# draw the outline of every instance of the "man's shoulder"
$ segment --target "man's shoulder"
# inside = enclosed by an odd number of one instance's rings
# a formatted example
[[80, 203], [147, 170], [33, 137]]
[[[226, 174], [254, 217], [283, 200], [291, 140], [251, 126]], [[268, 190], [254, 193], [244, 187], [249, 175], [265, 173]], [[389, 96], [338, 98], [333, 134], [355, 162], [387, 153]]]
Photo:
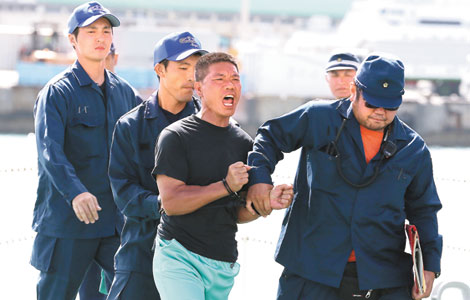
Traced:
[[184, 133], [188, 131], [188, 129], [193, 129], [193, 130], [197, 129], [198, 123], [196, 119], [195, 115], [190, 115], [174, 122], [166, 127], [165, 130], [166, 130], [177, 133]]
[[394, 126], [398, 127], [397, 128], [396, 134], [398, 139], [405, 141], [406, 145], [414, 147], [417, 149], [421, 149], [425, 150], [428, 149], [426, 143], [419, 133], [417, 132], [407, 124], [401, 120], [397, 117], [396, 118], [396, 122]]
[[232, 123], [234, 122], [230, 123], [229, 124], [229, 125], [232, 131], [236, 133], [239, 138], [249, 141], [251, 144], [253, 141], [253, 140], [251, 136], [237, 123]]
[[141, 122], [145, 119], [144, 114], [145, 116], [145, 109], [146, 109], [145, 105], [146, 101], [144, 101], [127, 112], [120, 117], [116, 124], [117, 127], [131, 127]]
[[316, 99], [312, 99], [308, 101], [302, 105], [298, 107], [298, 109], [302, 109], [310, 111], [319, 111], [326, 112], [330, 111], [332, 112], [336, 111], [339, 106], [344, 105], [348, 105], [349, 101], [349, 99], [345, 98], [346, 99], [336, 100]]
[[111, 84], [120, 88], [128, 90], [135, 94], [135, 90], [130, 84], [128, 81], [116, 74], [110, 71], [106, 70], [109, 79]]
[[59, 73], [50, 79], [45, 85], [43, 89], [57, 88], [72, 87], [74, 86], [74, 82], [73, 73], [70, 68], [69, 66], [68, 68]]
[[53, 98], [59, 97], [60, 98], [68, 99], [70, 94], [75, 94], [80, 87], [74, 77], [70, 67], [56, 75], [47, 82], [38, 94], [38, 99], [44, 98], [44, 100], [52, 97]]

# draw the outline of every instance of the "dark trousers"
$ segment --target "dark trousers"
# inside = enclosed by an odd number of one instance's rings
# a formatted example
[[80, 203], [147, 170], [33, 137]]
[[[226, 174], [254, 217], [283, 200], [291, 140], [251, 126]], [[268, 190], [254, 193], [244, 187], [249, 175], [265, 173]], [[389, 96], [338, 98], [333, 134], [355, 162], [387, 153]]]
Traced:
[[[277, 299], [278, 300], [344, 300], [339, 295], [339, 289], [311, 281], [303, 278], [295, 274], [290, 272], [285, 268], [279, 280]], [[393, 288], [378, 290], [374, 291], [380, 293], [379, 300], [412, 300], [409, 287], [396, 287], [398, 288]]]
[[89, 267], [94, 260], [105, 272], [107, 278], [110, 282], [114, 276], [114, 255], [119, 246], [120, 241], [118, 236], [90, 239], [68, 239], [48, 237], [38, 233], [34, 243], [31, 264], [41, 271], [37, 287], [37, 296], [38, 300], [54, 299], [69, 300], [74, 300], [78, 292], [81, 283]]
[[123, 271], [116, 271], [116, 272], [107, 300], [161, 300], [155, 284], [152, 274], [146, 274], [137, 272]]
[[[93, 262], [86, 273], [81, 285], [80, 284], [79, 293], [80, 300], [105, 300], [107, 296], [99, 291], [102, 278], [101, 274], [102, 270], [97, 263]], [[108, 290], [111, 285], [111, 282], [106, 279], [106, 286]]]

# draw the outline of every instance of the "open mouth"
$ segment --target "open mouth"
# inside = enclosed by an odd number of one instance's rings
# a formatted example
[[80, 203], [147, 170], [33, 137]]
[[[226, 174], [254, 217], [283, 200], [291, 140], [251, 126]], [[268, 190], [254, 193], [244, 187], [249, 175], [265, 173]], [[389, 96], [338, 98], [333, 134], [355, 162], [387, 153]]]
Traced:
[[223, 105], [227, 107], [232, 107], [234, 102], [234, 96], [232, 95], [226, 95], [223, 99]]

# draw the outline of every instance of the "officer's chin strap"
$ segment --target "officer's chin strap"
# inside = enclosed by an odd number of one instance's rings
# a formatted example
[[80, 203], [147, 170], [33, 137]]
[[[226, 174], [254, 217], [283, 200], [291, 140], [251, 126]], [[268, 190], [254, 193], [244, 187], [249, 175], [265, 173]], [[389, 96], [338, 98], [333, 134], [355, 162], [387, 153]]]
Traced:
[[347, 120], [348, 119], [344, 118], [335, 139], [329, 146], [333, 148], [336, 153], [336, 168], [338, 173], [343, 180], [348, 184], [353, 187], [358, 188], [363, 188], [368, 186], [374, 182], [378, 175], [381, 164], [385, 158], [387, 159], [394, 155], [397, 149], [396, 145], [392, 142], [387, 140], [392, 128], [391, 124], [385, 128], [385, 134], [380, 149], [381, 157], [377, 165], [375, 166], [373, 175], [370, 179], [363, 183], [354, 183], [347, 178], [344, 174], [341, 167], [341, 155], [337, 146], [338, 140]]

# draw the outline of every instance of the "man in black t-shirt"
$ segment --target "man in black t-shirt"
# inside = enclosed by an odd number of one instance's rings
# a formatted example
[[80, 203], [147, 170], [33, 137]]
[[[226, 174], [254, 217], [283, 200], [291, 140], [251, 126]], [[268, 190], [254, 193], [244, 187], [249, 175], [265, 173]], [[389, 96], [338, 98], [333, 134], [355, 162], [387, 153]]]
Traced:
[[[243, 192], [238, 193], [248, 181], [248, 172], [251, 168], [246, 165], [247, 154], [252, 148], [253, 141], [247, 133], [230, 121], [230, 117], [234, 114], [241, 94], [241, 87], [237, 64], [230, 55], [223, 53], [212, 53], [202, 56], [196, 65], [196, 79], [195, 88], [202, 101], [202, 110], [195, 116], [191, 116], [174, 123], [163, 130], [157, 143], [155, 165], [153, 172], [156, 178], [164, 211], [160, 223], [154, 259], [154, 278], [162, 300], [187, 299], [213, 300], [227, 299], [234, 282], [234, 277], [238, 274], [236, 234], [237, 224], [255, 220], [258, 216], [250, 205], [245, 207], [245, 203], [251, 203], [250, 199], [243, 201]], [[280, 185], [268, 192], [273, 209], [280, 209], [288, 207], [292, 201], [293, 191], [292, 185]]]

